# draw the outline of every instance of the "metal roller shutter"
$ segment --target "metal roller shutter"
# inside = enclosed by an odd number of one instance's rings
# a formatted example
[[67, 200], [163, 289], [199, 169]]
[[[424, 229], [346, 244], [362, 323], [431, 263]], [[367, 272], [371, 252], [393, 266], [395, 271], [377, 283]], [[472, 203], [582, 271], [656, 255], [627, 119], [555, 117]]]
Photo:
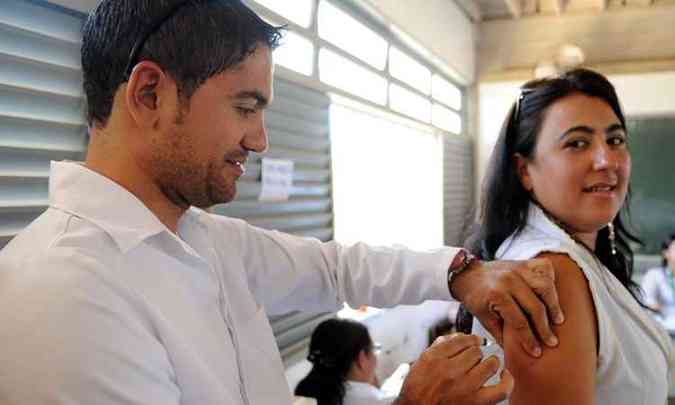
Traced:
[[84, 16], [55, 7], [17, 0], [1, 0], [0, 5], [0, 248], [4, 247], [11, 239], [46, 209], [48, 202], [48, 181], [50, 160], [76, 159], [82, 159], [86, 144], [86, 128], [83, 116], [83, 101], [80, 62], [80, 32]]
[[[84, 105], [80, 61], [81, 27], [86, 16], [54, 6], [26, 0], [1, 0], [0, 5], [0, 248], [4, 247], [9, 241], [47, 208], [49, 167], [52, 160], [82, 160], [86, 149], [86, 128], [83, 111]], [[333, 238], [329, 121], [329, 99], [326, 95], [283, 80], [275, 80], [275, 101], [266, 114], [270, 140], [270, 151], [264, 156], [293, 160], [295, 165], [294, 183], [289, 202], [263, 203], [256, 201], [261, 188], [259, 156], [252, 156], [246, 174], [239, 184], [239, 197], [232, 203], [214, 208], [214, 212], [245, 219], [255, 226], [287, 232], [301, 236], [311, 236], [325, 241]], [[313, 329], [320, 321], [333, 315], [295, 313], [272, 319], [273, 328], [284, 360], [290, 362], [301, 356]]]
[[444, 137], [444, 171], [443, 175], [444, 191], [444, 244], [451, 246], [461, 246], [468, 235], [469, 227], [474, 223], [473, 200], [473, 147], [471, 139], [466, 137], [447, 134]]

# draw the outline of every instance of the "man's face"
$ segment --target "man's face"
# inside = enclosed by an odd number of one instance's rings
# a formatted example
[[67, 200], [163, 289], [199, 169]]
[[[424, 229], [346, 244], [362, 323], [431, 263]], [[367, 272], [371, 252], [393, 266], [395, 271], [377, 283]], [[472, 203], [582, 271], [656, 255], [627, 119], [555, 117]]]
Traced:
[[210, 78], [198, 88], [189, 101], [189, 107], [184, 106], [169, 129], [154, 139], [150, 164], [154, 179], [162, 191], [175, 205], [186, 208], [191, 205], [202, 208], [232, 201], [236, 194], [236, 181], [244, 174], [244, 165], [250, 151], [261, 153], [266, 150], [268, 143], [264, 120], [264, 109], [272, 100], [272, 86], [273, 66], [271, 49], [261, 44], [256, 51], [238, 65]]

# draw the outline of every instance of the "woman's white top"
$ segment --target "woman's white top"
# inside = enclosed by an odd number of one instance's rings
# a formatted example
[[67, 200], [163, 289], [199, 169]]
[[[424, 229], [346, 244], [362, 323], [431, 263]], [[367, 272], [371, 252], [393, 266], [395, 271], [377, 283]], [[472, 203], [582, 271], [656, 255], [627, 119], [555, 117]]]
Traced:
[[[580, 268], [588, 281], [597, 316], [599, 340], [599, 352], [595, 383], [595, 399], [597, 405], [663, 405], [667, 399], [675, 357], [670, 337], [635, 300], [626, 289], [595, 256], [579, 245], [536, 206], [531, 205], [526, 226], [520, 233], [507, 239], [500, 247], [496, 255], [499, 259], [518, 260], [531, 259], [544, 252], [561, 253], [568, 255]], [[492, 338], [476, 319], [472, 330], [474, 334]], [[500, 347], [497, 354], [503, 364], [503, 351]], [[496, 377], [488, 385], [497, 383]]]
[[396, 395], [390, 395], [371, 384], [367, 383], [352, 381], [345, 381], [345, 396], [343, 400], [343, 405], [389, 405], [393, 403], [396, 398]]

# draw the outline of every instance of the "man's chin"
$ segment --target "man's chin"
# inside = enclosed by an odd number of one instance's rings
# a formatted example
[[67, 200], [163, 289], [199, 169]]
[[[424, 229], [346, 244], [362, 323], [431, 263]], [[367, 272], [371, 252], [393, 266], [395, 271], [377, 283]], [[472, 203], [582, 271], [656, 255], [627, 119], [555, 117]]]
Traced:
[[210, 197], [210, 201], [204, 207], [195, 205], [199, 208], [205, 209], [217, 205], [226, 204], [232, 202], [236, 198], [237, 194], [236, 186], [225, 190], [220, 190], [214, 193], [211, 193]]

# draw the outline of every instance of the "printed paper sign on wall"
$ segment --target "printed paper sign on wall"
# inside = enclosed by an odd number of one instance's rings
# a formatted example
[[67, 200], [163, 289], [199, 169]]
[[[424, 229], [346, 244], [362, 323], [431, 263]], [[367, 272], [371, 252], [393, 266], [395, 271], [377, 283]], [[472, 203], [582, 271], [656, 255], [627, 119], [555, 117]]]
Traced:
[[294, 162], [289, 160], [272, 159], [268, 158], [263, 158], [261, 162], [262, 166], [262, 174], [261, 179], [262, 185], [261, 192], [259, 196], [259, 201], [287, 201], [291, 192], [294, 168]]

